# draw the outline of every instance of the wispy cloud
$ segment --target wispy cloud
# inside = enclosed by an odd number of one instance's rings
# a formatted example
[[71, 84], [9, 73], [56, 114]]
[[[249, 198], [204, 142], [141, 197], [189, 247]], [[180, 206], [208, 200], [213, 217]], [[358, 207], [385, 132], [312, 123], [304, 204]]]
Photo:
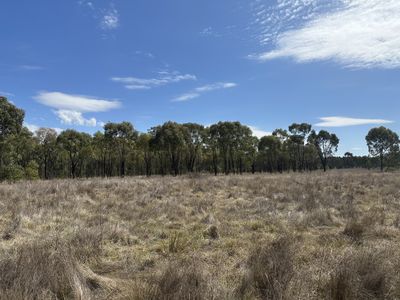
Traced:
[[333, 117], [321, 117], [320, 119], [322, 122], [315, 124], [315, 126], [322, 127], [345, 127], [350, 126], [365, 125], [369, 125], [388, 124], [393, 123], [393, 121], [381, 119], [368, 119], [354, 118], [335, 116], [331, 116]]
[[237, 84], [236, 83], [228, 82], [219, 82], [211, 84], [210, 84], [195, 88], [195, 89], [187, 93], [181, 95], [173, 99], [172, 98], [172, 102], [182, 102], [190, 100], [196, 98], [200, 97], [203, 93], [205, 93], [217, 90], [226, 89], [232, 88], [237, 86]]
[[106, 31], [114, 30], [120, 26], [120, 18], [119, 13], [115, 6], [114, 2], [110, 2], [108, 7], [98, 5], [101, 2], [97, 2], [88, 0], [77, 0], [78, 5], [87, 11], [89, 15], [91, 15], [99, 24], [100, 28]]
[[138, 50], [134, 52], [136, 53], [135, 54], [138, 56], [145, 57], [145, 58], [154, 59], [155, 57], [155, 55], [153, 53], [145, 51]]
[[4, 91], [0, 91], [0, 96], [12, 97], [15, 96], [13, 93], [6, 92]]
[[196, 75], [186, 74], [181, 74], [175, 71], [174, 72], [162, 71], [157, 73], [157, 77], [153, 78], [124, 77], [112, 77], [111, 80], [117, 82], [124, 84], [125, 88], [133, 90], [144, 90], [162, 86], [183, 81], [190, 80], [197, 80]]
[[177, 97], [172, 100], [174, 102], [182, 102], [197, 98], [201, 95], [199, 93], [191, 92], [189, 93], [183, 94]]
[[83, 115], [83, 113], [92, 112], [104, 112], [121, 107], [120, 101], [99, 99], [87, 96], [66, 94], [59, 92], [42, 92], [33, 98], [42, 104], [55, 109], [54, 112], [63, 124], [86, 126], [101, 126], [103, 123], [98, 121], [94, 118], [86, 119]]
[[207, 27], [200, 31], [200, 35], [204, 37], [219, 37], [222, 35], [218, 33], [213, 29], [213, 27], [209, 26], [211, 27]]
[[[387, 68], [400, 68], [400, 40], [397, 35], [400, 30], [400, 2], [396, 0], [339, 0], [335, 1], [313, 0], [281, 0], [272, 12], [268, 9], [260, 10], [259, 25], [265, 28], [264, 32], [260, 34], [262, 41], [272, 44], [273, 49], [255, 56], [262, 61], [286, 57], [292, 58], [298, 62], [307, 62], [325, 60], [335, 61], [346, 67], [357, 68], [370, 68], [374, 67]], [[282, 18], [283, 14], [286, 21], [279, 22]], [[273, 28], [268, 24], [277, 24]], [[287, 9], [281, 11], [282, 6]]]
[[18, 67], [20, 70], [31, 71], [39, 71], [44, 69], [44, 67], [37, 65], [21, 65]]
[[94, 5], [92, 1], [86, 0], [79, 0], [78, 3], [79, 5], [88, 7], [89, 8], [93, 10], [94, 10]]
[[109, 9], [105, 11], [104, 15], [102, 17], [101, 23], [101, 27], [106, 30], [110, 30], [118, 28], [120, 24], [119, 18], [119, 14], [116, 8], [115, 8], [113, 4]]
[[272, 132], [266, 131], [255, 126], [249, 126], [251, 125], [247, 126], [250, 128], [254, 136], [257, 136], [255, 137], [260, 138], [266, 136], [272, 135]]

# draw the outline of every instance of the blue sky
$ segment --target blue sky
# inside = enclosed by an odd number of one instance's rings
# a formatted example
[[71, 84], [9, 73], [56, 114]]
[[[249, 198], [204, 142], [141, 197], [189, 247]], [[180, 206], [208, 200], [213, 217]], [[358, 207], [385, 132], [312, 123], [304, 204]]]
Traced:
[[2, 16], [0, 58], [0, 92], [26, 111], [26, 125], [33, 129], [38, 127], [73, 128], [91, 133], [101, 129], [104, 122], [130, 120], [138, 130], [143, 131], [169, 120], [180, 122], [196, 122], [206, 125], [222, 120], [237, 120], [253, 128], [256, 135], [266, 134], [277, 128], [285, 128], [293, 122], [309, 122], [316, 128], [335, 132], [341, 139], [339, 155], [347, 151], [357, 154], [367, 154], [364, 138], [369, 129], [382, 124], [399, 132], [400, 87], [399, 83], [400, 53], [400, 4], [398, 0], [218, 0], [188, 1], [74, 0], [64, 1], [42, 0], [37, 1], [14, 0], [0, 2]]

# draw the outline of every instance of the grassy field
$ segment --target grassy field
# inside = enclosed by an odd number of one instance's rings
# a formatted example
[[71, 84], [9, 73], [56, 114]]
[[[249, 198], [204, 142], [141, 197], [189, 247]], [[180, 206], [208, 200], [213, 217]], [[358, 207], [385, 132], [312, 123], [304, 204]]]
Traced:
[[8, 299], [400, 299], [400, 174], [394, 173], [383, 174], [364, 171], [333, 171], [326, 173], [269, 175], [169, 177], [39, 181], [0, 185], [0, 299]]

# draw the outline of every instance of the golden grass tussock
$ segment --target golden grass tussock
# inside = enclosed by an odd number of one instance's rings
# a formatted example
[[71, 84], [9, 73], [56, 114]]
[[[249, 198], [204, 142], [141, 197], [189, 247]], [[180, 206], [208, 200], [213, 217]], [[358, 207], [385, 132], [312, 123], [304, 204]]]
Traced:
[[361, 171], [332, 171], [327, 173], [234, 175], [217, 177], [205, 175], [169, 177], [35, 181], [35, 182], [0, 183], [0, 299], [163, 299], [167, 300], [238, 299], [400, 299], [400, 176], [396, 173], [385, 174]]

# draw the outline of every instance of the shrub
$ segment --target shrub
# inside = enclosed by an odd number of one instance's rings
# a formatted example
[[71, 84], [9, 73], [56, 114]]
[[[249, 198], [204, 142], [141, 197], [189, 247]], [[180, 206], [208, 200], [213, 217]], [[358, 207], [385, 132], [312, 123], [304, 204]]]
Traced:
[[24, 174], [25, 172], [24, 177], [29, 180], [36, 180], [40, 178], [39, 173], [39, 165], [34, 161], [30, 161], [26, 167], [25, 166]]
[[13, 164], [12, 164], [5, 166], [1, 171], [0, 178], [5, 180], [14, 181], [20, 180], [24, 178], [25, 174], [25, 172], [23, 168], [21, 166]]

